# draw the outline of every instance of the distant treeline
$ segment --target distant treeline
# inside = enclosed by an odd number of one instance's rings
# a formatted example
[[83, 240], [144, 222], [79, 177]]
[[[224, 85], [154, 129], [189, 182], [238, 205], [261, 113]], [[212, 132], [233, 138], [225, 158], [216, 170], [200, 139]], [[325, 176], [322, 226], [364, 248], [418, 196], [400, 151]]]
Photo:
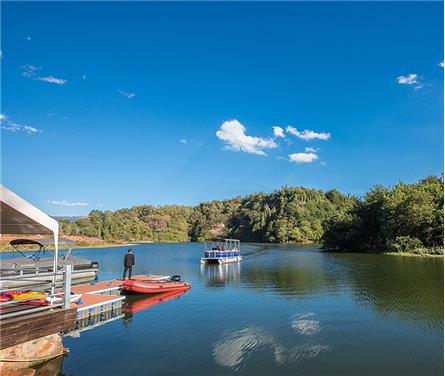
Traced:
[[431, 253], [443, 254], [444, 232], [444, 188], [443, 177], [430, 176], [413, 184], [400, 183], [391, 189], [380, 186], [376, 186], [365, 195], [363, 199], [355, 201], [351, 209], [338, 213], [323, 224], [324, 232], [322, 239], [324, 246], [329, 249], [362, 251], [369, 250], [388, 250], [404, 252]]
[[157, 207], [146, 205], [113, 211], [92, 210], [88, 216], [74, 221], [64, 220], [60, 221], [63, 234], [96, 237], [104, 240], [197, 241], [218, 237], [233, 237], [243, 241], [260, 242], [322, 242], [326, 248], [351, 250], [386, 249], [441, 246], [443, 242], [443, 179], [433, 176], [414, 184], [399, 184], [393, 188], [375, 187], [362, 199], [344, 195], [335, 190], [324, 191], [297, 187], [284, 187], [269, 194], [257, 193], [226, 200], [205, 202], [193, 207], [172, 205]]

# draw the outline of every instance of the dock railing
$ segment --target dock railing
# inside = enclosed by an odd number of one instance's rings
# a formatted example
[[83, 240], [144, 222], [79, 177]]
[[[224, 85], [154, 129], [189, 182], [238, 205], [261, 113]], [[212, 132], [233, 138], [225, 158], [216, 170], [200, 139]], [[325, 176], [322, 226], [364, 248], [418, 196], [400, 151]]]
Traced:
[[[24, 273], [8, 276], [4, 274], [1, 278], [2, 286], [0, 289], [0, 296], [12, 291], [17, 292], [33, 291], [32, 292], [42, 293], [41, 297], [33, 297], [22, 299], [13, 299], [5, 301], [0, 301], [0, 320], [13, 317], [23, 316], [31, 313], [54, 309], [66, 309], [70, 308], [72, 269], [72, 265], [64, 265], [62, 270], [32, 273]], [[9, 281], [14, 283], [18, 287], [7, 287]]]

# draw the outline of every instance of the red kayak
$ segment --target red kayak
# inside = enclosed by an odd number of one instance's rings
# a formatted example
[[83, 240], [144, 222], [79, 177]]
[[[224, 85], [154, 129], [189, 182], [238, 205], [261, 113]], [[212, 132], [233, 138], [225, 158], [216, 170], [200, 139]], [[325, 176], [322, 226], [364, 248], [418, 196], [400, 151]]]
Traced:
[[130, 280], [125, 280], [123, 283], [123, 289], [126, 291], [139, 293], [146, 294], [156, 294], [170, 292], [174, 292], [185, 291], [191, 288], [190, 283], [186, 282], [163, 281], [143, 280], [136, 280], [132, 279]]

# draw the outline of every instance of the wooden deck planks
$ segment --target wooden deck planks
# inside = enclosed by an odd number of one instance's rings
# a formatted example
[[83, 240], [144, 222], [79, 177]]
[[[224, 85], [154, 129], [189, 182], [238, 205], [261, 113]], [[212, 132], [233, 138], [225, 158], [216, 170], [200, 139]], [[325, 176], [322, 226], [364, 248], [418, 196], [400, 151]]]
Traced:
[[[71, 290], [77, 294], [98, 294], [98, 293], [113, 289], [120, 289], [123, 284], [123, 280], [113, 279], [111, 280], [97, 282], [93, 284], [89, 283], [90, 284], [76, 285], [72, 286]], [[143, 275], [136, 275], [131, 278], [137, 280], [153, 280], [153, 281], [161, 279], [168, 278], [168, 276], [158, 275], [149, 275], [151, 276]]]
[[96, 294], [100, 292], [112, 289], [120, 289], [122, 286], [123, 281], [114, 279], [116, 280], [111, 280], [107, 281], [97, 282], [94, 284], [88, 284], [78, 285], [72, 286], [71, 290], [76, 294]]
[[0, 349], [2, 349], [25, 342], [70, 329], [74, 327], [76, 319], [76, 309], [70, 308], [72, 309], [57, 309], [31, 314], [25, 316], [7, 319], [0, 321]]

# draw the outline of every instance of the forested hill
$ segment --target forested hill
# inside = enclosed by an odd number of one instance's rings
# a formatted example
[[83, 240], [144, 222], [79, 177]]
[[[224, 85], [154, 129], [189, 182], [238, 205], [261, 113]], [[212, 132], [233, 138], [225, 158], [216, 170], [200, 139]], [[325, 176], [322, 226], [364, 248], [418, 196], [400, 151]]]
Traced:
[[129, 209], [121, 209], [113, 212], [94, 210], [86, 217], [73, 221], [61, 220], [61, 227], [63, 235], [80, 235], [99, 238], [107, 240], [196, 241], [218, 237], [234, 237], [243, 241], [264, 242], [303, 242], [320, 240], [323, 233], [322, 223], [339, 212], [344, 212], [352, 207], [357, 199], [343, 195], [334, 189], [326, 192], [312, 189], [284, 187], [270, 194], [258, 193], [227, 200], [204, 202], [194, 207], [171, 205], [156, 207], [148, 205], [136, 206]]
[[344, 195], [335, 190], [324, 191], [297, 187], [284, 187], [269, 194], [257, 193], [227, 200], [204, 202], [194, 207], [171, 205], [157, 207], [146, 205], [112, 211], [93, 210], [87, 217], [72, 221], [61, 221], [62, 233], [66, 235], [81, 235], [109, 240], [140, 241], [198, 241], [218, 237], [234, 237], [243, 241], [262, 242], [322, 242], [326, 248], [351, 250], [384, 249], [407, 250], [418, 247], [443, 247], [443, 178], [431, 176], [414, 184], [400, 183], [392, 188], [376, 186], [361, 199]]
[[391, 189], [380, 186], [376, 186], [366, 194], [362, 200], [356, 201], [351, 209], [337, 214], [324, 223], [323, 243], [325, 248], [332, 249], [360, 251], [371, 250], [389, 250], [405, 252], [443, 254], [444, 234], [444, 187], [443, 178], [431, 176], [414, 184], [408, 184], [400, 183]]

